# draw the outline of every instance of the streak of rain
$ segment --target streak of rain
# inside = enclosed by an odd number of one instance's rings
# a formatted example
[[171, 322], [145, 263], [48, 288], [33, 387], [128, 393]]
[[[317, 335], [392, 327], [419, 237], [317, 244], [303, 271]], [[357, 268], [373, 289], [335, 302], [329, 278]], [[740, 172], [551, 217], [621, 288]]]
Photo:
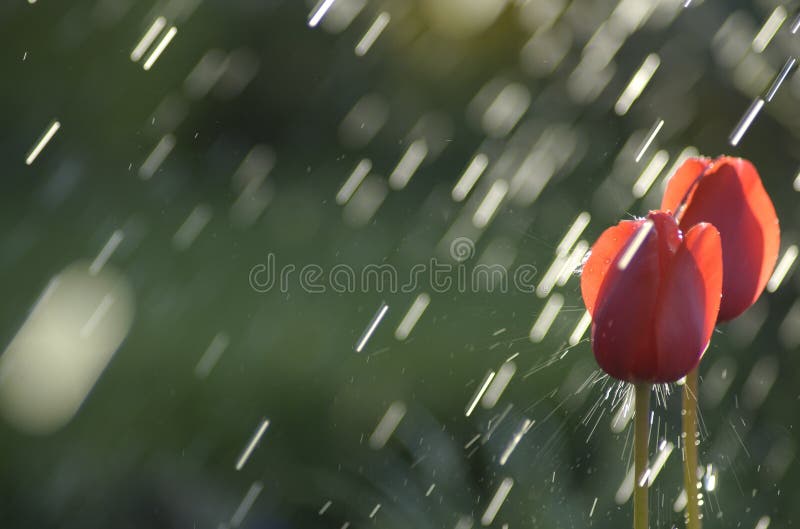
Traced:
[[[28, 2], [0, 6], [9, 57], [4, 70], [4, 212], [8, 213], [0, 264], [6, 278], [0, 396], [7, 465], [6, 525], [46, 527], [66, 518], [85, 527], [117, 525], [121, 516], [149, 527], [212, 519], [224, 528], [323, 523], [344, 529], [374, 523], [388, 527], [627, 526], [627, 503], [637, 482], [650, 488], [656, 526], [681, 527], [688, 496], [679, 479], [686, 442], [699, 444], [698, 491], [706, 527], [777, 527], [800, 520], [791, 492], [797, 489], [794, 387], [800, 332], [796, 195], [800, 191], [797, 51], [800, 16], [789, 3], [730, 4], [682, 0], [571, 2], [563, 0], [439, 0], [432, 2], [338, 0], [211, 3], [198, 0], [172, 0], [145, 5], [125, 0]], [[666, 184], [687, 157], [717, 154], [721, 144], [756, 163], [781, 219], [782, 248], [764, 295], [748, 314], [719, 327], [700, 367], [700, 432], [696, 439], [682, 439], [675, 408], [681, 386], [657, 388], [651, 423], [651, 452], [646, 473], [635, 477], [631, 463], [633, 392], [597, 370], [589, 345], [593, 319], [581, 301], [579, 273], [593, 242], [606, 226], [657, 209]], [[279, 264], [273, 289], [265, 292], [248, 283], [248, 272], [271, 257]], [[625, 250], [618, 267], [625, 271], [652, 230], [648, 220]], [[471, 290], [475, 269], [498, 274]], [[452, 254], [455, 240], [471, 242], [467, 254]]]

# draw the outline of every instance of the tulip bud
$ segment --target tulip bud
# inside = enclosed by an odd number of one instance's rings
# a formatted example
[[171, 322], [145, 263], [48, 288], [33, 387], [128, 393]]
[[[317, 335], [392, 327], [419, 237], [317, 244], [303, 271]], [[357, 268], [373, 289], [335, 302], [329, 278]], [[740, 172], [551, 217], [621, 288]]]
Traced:
[[711, 223], [718, 229], [721, 237], [724, 272], [721, 303], [718, 320], [727, 321], [737, 317], [755, 302], [765, 287], [776, 263], [780, 245], [780, 232], [778, 220], [773, 204], [763, 186], [758, 172], [750, 162], [741, 158], [721, 157], [714, 160], [706, 158], [690, 158], [685, 161], [668, 183], [661, 205], [661, 209], [675, 212], [681, 229], [685, 231], [701, 221]]
[[722, 253], [719, 233], [713, 225], [704, 223], [693, 226], [684, 236], [673, 216], [666, 212], [650, 212], [646, 220], [623, 221], [605, 231], [595, 243], [583, 269], [581, 281], [582, 296], [592, 319], [592, 349], [601, 368], [612, 377], [630, 382], [664, 383], [679, 380], [696, 366], [709, 342], [718, 315], [722, 285]]

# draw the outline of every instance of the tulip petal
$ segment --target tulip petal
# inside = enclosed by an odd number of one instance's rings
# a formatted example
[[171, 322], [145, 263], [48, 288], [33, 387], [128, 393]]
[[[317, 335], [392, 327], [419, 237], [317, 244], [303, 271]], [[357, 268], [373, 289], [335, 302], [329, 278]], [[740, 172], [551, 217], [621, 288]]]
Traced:
[[772, 272], [779, 252], [780, 236], [777, 216], [773, 205], [763, 186], [756, 170], [750, 162], [739, 158], [724, 157], [715, 160], [695, 189], [690, 202], [680, 220], [683, 230], [700, 222], [710, 222], [720, 231], [723, 249], [723, 264], [725, 272], [723, 279], [723, 297], [718, 318], [721, 322], [733, 319], [753, 304], [763, 290]]
[[659, 235], [659, 251], [660, 267], [662, 275], [667, 271], [682, 240], [682, 234], [674, 216], [664, 211], [650, 211], [647, 218], [654, 222], [655, 228]]
[[[593, 316], [592, 339], [593, 351], [600, 367], [614, 378], [629, 381], [650, 379], [654, 365], [652, 358], [655, 353], [652, 328], [660, 282], [659, 232], [655, 228], [647, 236], [625, 270], [619, 270], [617, 263], [624, 252], [620, 252], [607, 264], [608, 254], [601, 259], [607, 265], [596, 299]], [[631, 225], [638, 228], [644, 225], [643, 221], [627, 222], [623, 229], [629, 230]], [[614, 247], [618, 249], [621, 236], [617, 236]], [[621, 223], [616, 227], [606, 231], [617, 230], [625, 223]]]
[[652, 382], [669, 382], [679, 379], [696, 366], [709, 342], [716, 322], [721, 299], [723, 276], [722, 250], [720, 234], [712, 224], [702, 223], [692, 227], [686, 235], [672, 262], [671, 266], [662, 283], [656, 311], [655, 328], [655, 342], [657, 354], [657, 375]]
[[586, 307], [590, 314], [593, 314], [598, 293], [610, 266], [620, 253], [630, 238], [644, 221], [622, 221], [617, 225], [605, 230], [592, 247], [590, 254], [583, 267], [581, 275], [581, 292]]
[[707, 158], [687, 158], [668, 181], [661, 204], [661, 210], [666, 210], [675, 213], [683, 202], [687, 202], [690, 197], [699, 178], [710, 164], [711, 160]]

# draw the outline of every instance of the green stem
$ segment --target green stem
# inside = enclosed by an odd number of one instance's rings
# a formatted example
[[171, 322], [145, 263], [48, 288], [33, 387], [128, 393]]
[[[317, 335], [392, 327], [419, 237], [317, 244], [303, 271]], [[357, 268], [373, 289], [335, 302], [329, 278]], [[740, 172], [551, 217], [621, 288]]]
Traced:
[[648, 529], [648, 478], [642, 479], [648, 466], [649, 436], [649, 418], [651, 385], [647, 383], [635, 384], [635, 412], [634, 419], [635, 423], [634, 438], [634, 529]]
[[697, 476], [698, 460], [697, 437], [697, 411], [698, 371], [696, 367], [686, 377], [683, 391], [682, 412], [682, 423], [685, 460], [684, 473], [684, 486], [687, 497], [686, 513], [687, 529], [701, 529], [701, 525], [698, 498]]

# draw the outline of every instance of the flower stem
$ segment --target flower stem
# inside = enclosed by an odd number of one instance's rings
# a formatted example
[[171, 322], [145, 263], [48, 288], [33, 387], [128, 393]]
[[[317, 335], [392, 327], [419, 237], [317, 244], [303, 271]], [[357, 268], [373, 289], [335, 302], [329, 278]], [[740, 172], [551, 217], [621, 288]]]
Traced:
[[686, 529], [702, 529], [697, 493], [697, 476], [698, 460], [697, 437], [697, 413], [698, 369], [694, 368], [686, 377], [683, 390], [682, 409], [682, 421], [684, 450], [685, 454], [684, 461], [684, 486], [687, 497], [686, 516], [687, 522]]
[[651, 385], [647, 383], [635, 384], [634, 447], [634, 529], [648, 529], [648, 484], [649, 478], [644, 475], [648, 466], [649, 438], [649, 421]]

